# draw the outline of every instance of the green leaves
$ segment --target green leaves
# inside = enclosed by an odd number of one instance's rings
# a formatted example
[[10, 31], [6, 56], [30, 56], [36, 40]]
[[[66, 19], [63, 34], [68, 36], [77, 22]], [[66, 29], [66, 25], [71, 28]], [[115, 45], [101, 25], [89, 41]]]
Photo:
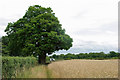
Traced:
[[72, 42], [74, 41], [70, 37], [69, 35], [65, 34], [65, 29], [62, 29], [61, 24], [60, 24], [58, 19], [53, 12], [51, 8], [45, 8], [38, 5], [33, 5], [35, 6], [30, 6], [24, 16], [20, 19], [14, 23], [9, 23], [5, 31], [7, 32], [9, 40], [10, 40], [8, 46], [10, 51], [10, 55], [13, 56], [25, 56], [32, 55], [36, 56], [45, 53], [43, 54], [49, 53], [49, 54], [54, 52], [60, 50], [64, 49], [67, 50], [71, 47], [72, 47]]
[[28, 69], [31, 67], [32, 67], [36, 65], [37, 65], [37, 59], [34, 57], [2, 57], [2, 77], [5, 78], [16, 78], [16, 77], [19, 73], [19, 76], [21, 72], [24, 71], [25, 68]]

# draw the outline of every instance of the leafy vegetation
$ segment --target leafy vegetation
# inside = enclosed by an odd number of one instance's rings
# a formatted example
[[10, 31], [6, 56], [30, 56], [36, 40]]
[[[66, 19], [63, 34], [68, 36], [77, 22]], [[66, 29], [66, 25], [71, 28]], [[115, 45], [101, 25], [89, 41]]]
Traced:
[[63, 54], [58, 55], [54, 54], [55, 55], [50, 56], [50, 58], [54, 58], [60, 60], [65, 59], [63, 60], [77, 59], [96, 59], [100, 60], [105, 59], [118, 59], [119, 53], [112, 51], [111, 51], [107, 54], [103, 53], [105, 52], [93, 53], [87, 53], [73, 54], [69, 53], [65, 55]]
[[29, 68], [34, 66], [37, 65], [37, 62], [36, 58], [32, 57], [2, 57], [2, 77], [5, 78], [15, 78], [18, 74], [21, 75], [19, 74], [25, 70], [25, 69], [29, 69]]
[[3, 49], [3, 53], [10, 53], [6, 55], [13, 56], [28, 56], [32, 55], [36, 57], [37, 56], [39, 57], [38, 62], [42, 64], [45, 64], [46, 60], [46, 54], [51, 54], [56, 51], [61, 50], [68, 50], [72, 45], [73, 40], [72, 39], [69, 35], [65, 34], [65, 29], [62, 29], [61, 25], [57, 17], [55, 17], [55, 14], [51, 8], [45, 8], [38, 5], [33, 5], [35, 6], [30, 6], [24, 16], [15, 22], [13, 23], [8, 23], [8, 25], [5, 31], [7, 34], [8, 35], [2, 38], [6, 41], [3, 41], [3, 47], [6, 47]]
[[0, 57], [2, 54], [2, 38], [0, 38]]

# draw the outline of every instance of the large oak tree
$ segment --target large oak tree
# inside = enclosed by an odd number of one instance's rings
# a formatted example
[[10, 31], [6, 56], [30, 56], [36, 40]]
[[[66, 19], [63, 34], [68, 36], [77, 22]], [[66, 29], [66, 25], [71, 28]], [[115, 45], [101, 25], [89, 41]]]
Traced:
[[46, 54], [51, 54], [56, 51], [61, 50], [68, 50], [72, 45], [73, 40], [72, 39], [69, 35], [65, 34], [65, 29], [62, 28], [60, 23], [57, 17], [55, 17], [55, 13], [50, 9], [52, 8], [45, 8], [38, 5], [33, 5], [35, 6], [30, 6], [23, 17], [16, 21], [17, 22], [12, 23], [8, 23], [8, 25], [5, 31], [6, 32], [9, 39], [8, 48], [11, 56], [27, 56], [31, 55], [38, 56], [39, 58], [39, 63], [45, 64], [46, 60]]

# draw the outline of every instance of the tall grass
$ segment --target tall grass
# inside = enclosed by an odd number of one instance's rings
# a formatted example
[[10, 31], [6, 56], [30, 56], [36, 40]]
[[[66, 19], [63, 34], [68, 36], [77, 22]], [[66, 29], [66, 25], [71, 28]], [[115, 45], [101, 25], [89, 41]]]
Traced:
[[46, 65], [39, 65], [32, 68], [28, 69], [27, 69], [20, 75], [17, 76], [17, 78], [51, 78], [51, 71], [49, 70], [48, 69]]
[[82, 60], [78, 59], [80, 60], [65, 60], [53, 62], [51, 64], [47, 65], [39, 65], [28, 70], [24, 70], [26, 71], [21, 75], [20, 75], [16, 78], [117, 78], [118, 76], [118, 60], [113, 60], [115, 59], [111, 60]]
[[65, 61], [61, 61], [55, 62], [49, 65], [48, 67], [52, 72], [52, 76], [55, 78], [117, 78], [118, 76], [118, 60], [67, 60]]

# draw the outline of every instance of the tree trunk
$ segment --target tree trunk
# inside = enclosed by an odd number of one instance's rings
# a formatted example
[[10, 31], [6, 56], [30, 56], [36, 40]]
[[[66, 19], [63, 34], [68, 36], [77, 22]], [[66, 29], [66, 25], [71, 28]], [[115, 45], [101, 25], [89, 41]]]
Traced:
[[38, 60], [39, 64], [45, 64], [46, 62], [46, 53], [42, 53], [44, 54], [40, 54], [38, 57]]

